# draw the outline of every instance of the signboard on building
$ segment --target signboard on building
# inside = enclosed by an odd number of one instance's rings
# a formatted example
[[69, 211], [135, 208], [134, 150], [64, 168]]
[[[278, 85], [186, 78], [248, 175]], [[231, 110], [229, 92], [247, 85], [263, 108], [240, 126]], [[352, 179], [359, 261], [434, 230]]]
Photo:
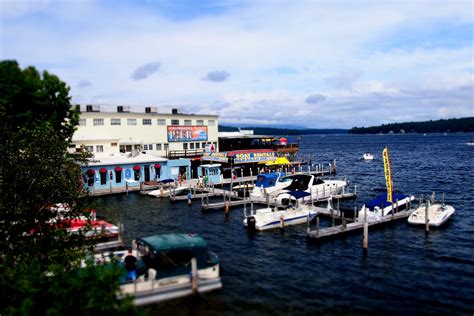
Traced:
[[213, 161], [226, 163], [228, 162], [227, 153], [225, 152], [205, 152], [202, 157], [201, 160], [208, 161]]
[[168, 142], [181, 142], [204, 141], [208, 141], [208, 135], [207, 126], [167, 126]]
[[247, 153], [236, 153], [234, 157], [234, 163], [252, 163], [257, 162], [272, 161], [276, 159], [276, 152], [249, 152]]

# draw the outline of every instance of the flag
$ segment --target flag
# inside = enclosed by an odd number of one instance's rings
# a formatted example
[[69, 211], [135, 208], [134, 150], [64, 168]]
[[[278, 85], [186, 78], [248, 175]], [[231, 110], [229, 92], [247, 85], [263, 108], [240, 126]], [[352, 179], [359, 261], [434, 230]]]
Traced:
[[392, 179], [390, 165], [389, 155], [388, 151], [388, 147], [385, 147], [383, 151], [383, 152], [384, 171], [387, 190], [387, 201], [392, 203]]

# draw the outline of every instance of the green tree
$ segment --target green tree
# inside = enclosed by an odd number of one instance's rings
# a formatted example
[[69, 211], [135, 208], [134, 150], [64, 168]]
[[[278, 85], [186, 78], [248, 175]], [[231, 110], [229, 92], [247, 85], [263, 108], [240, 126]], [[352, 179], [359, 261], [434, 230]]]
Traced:
[[119, 288], [118, 277], [121, 272], [117, 266], [80, 268], [80, 264], [93, 243], [82, 234], [69, 234], [63, 226], [53, 224], [58, 215], [50, 207], [56, 203], [67, 203], [72, 206], [71, 216], [81, 216], [88, 200], [81, 198], [81, 171], [74, 157], [67, 154], [67, 147], [78, 123], [79, 112], [77, 107], [71, 107], [69, 89], [58, 77], [45, 71], [41, 75], [33, 66], [22, 70], [16, 61], [0, 61], [0, 153], [1, 159], [0, 172], [0, 314], [105, 314], [135, 311], [129, 300], [117, 302], [115, 296]]

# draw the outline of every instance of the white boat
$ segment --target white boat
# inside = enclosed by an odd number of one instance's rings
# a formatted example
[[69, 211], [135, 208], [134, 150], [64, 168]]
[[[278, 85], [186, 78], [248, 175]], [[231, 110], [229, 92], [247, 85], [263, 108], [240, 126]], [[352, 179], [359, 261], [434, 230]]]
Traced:
[[313, 205], [310, 204], [298, 203], [298, 199], [311, 195], [309, 193], [298, 191], [294, 192], [291, 192], [292, 196], [296, 198], [296, 203], [284, 209], [279, 209], [276, 207], [265, 208], [256, 210], [253, 214], [246, 215], [243, 221], [244, 226], [245, 226], [251, 230], [264, 230], [276, 228], [282, 228], [286, 226], [301, 224], [311, 221], [316, 217], [318, 213]]
[[285, 182], [290, 181], [292, 182], [280, 191], [283, 193], [278, 194], [276, 198], [276, 203], [283, 206], [288, 205], [290, 200], [295, 200], [295, 198], [288, 193], [292, 191], [303, 191], [310, 194], [310, 200], [318, 200], [327, 199], [334, 195], [337, 195], [342, 193], [347, 185], [347, 180], [342, 180], [324, 179], [310, 175], [292, 175], [284, 178]]
[[174, 180], [172, 179], [165, 179], [157, 183], [158, 186], [159, 184], [159, 189], [151, 190], [153, 191], [146, 192], [146, 194], [155, 197], [167, 197], [171, 195], [177, 195], [183, 192], [188, 188], [184, 186], [176, 186]]
[[257, 177], [256, 182], [253, 189], [250, 194], [251, 200], [261, 200], [265, 199], [267, 195], [273, 196], [289, 185], [291, 184], [291, 180], [284, 176], [284, 173], [278, 172], [266, 174], [259, 174]]
[[374, 155], [371, 153], [370, 153], [367, 152], [363, 154], [363, 159], [367, 161], [373, 160], [374, 159]]
[[472, 140], [468, 142], [465, 144], [469, 146], [474, 146], [474, 140]]
[[441, 225], [446, 222], [455, 211], [454, 207], [448, 205], [437, 203], [431, 204], [430, 201], [426, 201], [426, 202], [422, 204], [410, 215], [408, 219], [408, 223], [415, 225], [425, 225], [426, 221], [426, 216], [425, 218], [426, 210], [426, 206], [428, 206], [428, 212], [429, 226], [437, 227]]
[[358, 221], [363, 222], [366, 218], [368, 222], [381, 220], [385, 216], [392, 214], [392, 210], [395, 213], [399, 211], [411, 209], [411, 202], [416, 198], [412, 195], [407, 195], [399, 193], [393, 193], [392, 196], [393, 203], [387, 201], [387, 194], [385, 193], [363, 205], [362, 209], [359, 212], [358, 217]]
[[[207, 243], [201, 236], [193, 234], [165, 234], [136, 239], [136, 249], [131, 253], [137, 258], [136, 269], [137, 281], [127, 281], [125, 273], [120, 279], [120, 293], [116, 296], [120, 299], [132, 294], [134, 304], [139, 306], [151, 304], [194, 294], [198, 294], [222, 288], [222, 284], [220, 276], [220, 264], [217, 255], [209, 251]], [[96, 263], [104, 263], [111, 262], [111, 258], [118, 258], [117, 264], [124, 265], [124, 260], [128, 251], [121, 251], [105, 255], [95, 255]]]

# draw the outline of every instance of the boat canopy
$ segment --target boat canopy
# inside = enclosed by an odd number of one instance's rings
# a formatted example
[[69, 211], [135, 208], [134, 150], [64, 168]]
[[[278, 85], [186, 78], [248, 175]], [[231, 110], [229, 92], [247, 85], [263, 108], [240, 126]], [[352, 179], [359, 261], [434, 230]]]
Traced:
[[201, 236], [193, 234], [166, 234], [162, 235], [156, 235], [137, 239], [137, 242], [142, 242], [155, 251], [164, 251], [172, 249], [179, 249], [202, 248], [207, 248], [207, 243]]
[[259, 174], [256, 181], [255, 186], [257, 187], [261, 187], [265, 188], [275, 186], [275, 185], [278, 180], [282, 175], [282, 173], [278, 172], [273, 172], [275, 173], [263, 174]]
[[[375, 207], [384, 208], [393, 204], [387, 200], [387, 194], [385, 193], [368, 202], [366, 205], [371, 211], [373, 211]], [[393, 194], [392, 192], [392, 200], [393, 200], [395, 204], [397, 200], [401, 200], [406, 198], [409, 196], [404, 194], [394, 192]]]
[[303, 198], [311, 195], [311, 194], [305, 191], [291, 191], [287, 193], [289, 194], [297, 199]]
[[293, 191], [304, 191], [308, 189], [310, 180], [312, 179], [312, 176], [308, 175], [292, 175], [284, 178], [284, 180], [288, 181], [288, 179], [292, 179], [290, 180], [292, 181], [290, 185], [286, 187], [286, 190]]

